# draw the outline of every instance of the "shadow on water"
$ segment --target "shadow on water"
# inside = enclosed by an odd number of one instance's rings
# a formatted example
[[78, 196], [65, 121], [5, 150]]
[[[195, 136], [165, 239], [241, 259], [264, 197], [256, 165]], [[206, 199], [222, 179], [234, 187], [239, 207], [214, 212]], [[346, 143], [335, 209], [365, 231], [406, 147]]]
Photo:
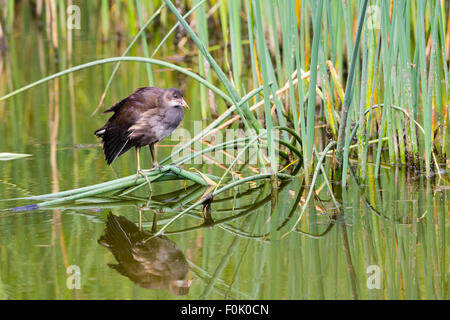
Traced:
[[165, 236], [158, 236], [152, 237], [152, 233], [144, 230], [123, 216], [117, 216], [111, 213], [107, 215], [106, 228], [103, 235], [99, 238], [98, 243], [108, 249], [114, 256], [118, 263], [116, 264], [108, 264], [108, 266], [115, 270], [120, 274], [128, 278], [136, 284], [147, 289], [166, 289], [176, 295], [184, 295], [188, 294], [191, 281], [187, 280], [188, 269], [188, 264], [183, 253], [174, 242]]

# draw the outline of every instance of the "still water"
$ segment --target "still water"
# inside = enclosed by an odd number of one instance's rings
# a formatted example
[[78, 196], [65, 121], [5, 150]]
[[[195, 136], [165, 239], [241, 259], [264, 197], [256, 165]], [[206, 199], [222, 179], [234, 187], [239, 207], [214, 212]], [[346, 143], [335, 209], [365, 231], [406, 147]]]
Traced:
[[[442, 186], [399, 168], [383, 167], [379, 179], [372, 179], [362, 188], [350, 175], [348, 188], [341, 190], [342, 211], [336, 209], [321, 180], [315, 197], [306, 210], [297, 230], [284, 237], [285, 225], [298, 219], [308, 190], [303, 178], [282, 183], [277, 191], [267, 182], [245, 184], [214, 200], [211, 205], [212, 222], [204, 223], [201, 207], [185, 215], [170, 226], [164, 236], [145, 241], [154, 231], [207, 192], [206, 188], [181, 181], [157, 183], [150, 208], [144, 209], [147, 194], [144, 188], [126, 198], [109, 197], [85, 200], [50, 209], [20, 212], [6, 209], [31, 203], [11, 199], [77, 188], [133, 174], [137, 166], [132, 151], [119, 158], [110, 168], [104, 162], [101, 148], [93, 133], [107, 118], [99, 112], [92, 116], [114, 66], [107, 65], [84, 70], [30, 90], [0, 104], [0, 152], [31, 154], [26, 158], [0, 162], [0, 298], [9, 299], [448, 299], [448, 261], [450, 192], [448, 186]], [[1, 60], [0, 95], [72, 65], [119, 54], [125, 49], [112, 42], [100, 43], [86, 39], [77, 40], [72, 56], [52, 57], [48, 41], [40, 36], [17, 36], [8, 40], [8, 49]], [[154, 70], [155, 80], [159, 87], [180, 87], [192, 109], [186, 114], [182, 127], [192, 131], [194, 120], [200, 120], [198, 84], [170, 70]], [[144, 67], [136, 63], [125, 63], [121, 68], [107, 96], [103, 109], [146, 83]], [[218, 166], [207, 163], [184, 166], [220, 176], [224, 171]], [[180, 142], [166, 139], [157, 150], [160, 159], [170, 154], [171, 147]], [[130, 238], [114, 243], [114, 222]], [[141, 162], [151, 164], [149, 155], [146, 149]], [[162, 51], [161, 55], [173, 60], [171, 53]], [[218, 101], [219, 113], [227, 107]], [[142, 218], [142, 230], [138, 229], [139, 213]]]

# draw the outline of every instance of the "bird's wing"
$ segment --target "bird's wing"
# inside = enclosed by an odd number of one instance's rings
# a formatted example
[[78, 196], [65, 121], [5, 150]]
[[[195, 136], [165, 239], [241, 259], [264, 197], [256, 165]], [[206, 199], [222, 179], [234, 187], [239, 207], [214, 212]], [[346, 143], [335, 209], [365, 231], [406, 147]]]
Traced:
[[158, 105], [158, 98], [165, 93], [163, 89], [152, 87], [146, 87], [138, 89], [125, 99], [123, 99], [104, 112], [115, 112], [103, 127], [96, 131], [95, 134], [103, 139], [103, 148], [108, 164], [112, 163], [116, 158], [134, 146], [133, 142], [129, 140], [137, 136], [142, 136], [139, 129], [135, 134], [136, 128], [130, 128], [142, 122], [141, 118], [148, 112], [156, 112], [159, 110]]
[[132, 106], [142, 112], [142, 111], [150, 109], [157, 107], [158, 97], [164, 93], [164, 89], [153, 87], [143, 87], [135, 90], [132, 94], [125, 98], [121, 100], [108, 109], [102, 113], [107, 113], [112, 112], [116, 113]]
[[129, 128], [137, 123], [144, 115], [150, 111], [154, 111], [158, 110], [158, 97], [164, 93], [164, 89], [152, 87], [146, 87], [138, 89], [125, 99], [123, 99], [104, 112], [114, 112], [114, 115], [108, 120], [109, 126], [117, 127], [126, 132]]
[[153, 132], [154, 128], [160, 125], [164, 120], [164, 115], [159, 108], [155, 108], [146, 111], [140, 115], [139, 119], [138, 119], [128, 128], [130, 138], [136, 138], [151, 132]]

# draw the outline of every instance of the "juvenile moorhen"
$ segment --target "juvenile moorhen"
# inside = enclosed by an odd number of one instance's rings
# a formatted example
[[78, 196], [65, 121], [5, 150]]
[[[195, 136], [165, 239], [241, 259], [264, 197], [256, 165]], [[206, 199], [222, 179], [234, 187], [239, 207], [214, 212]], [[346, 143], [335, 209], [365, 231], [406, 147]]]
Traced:
[[177, 128], [184, 116], [184, 108], [189, 108], [183, 97], [182, 91], [176, 88], [164, 89], [153, 87], [143, 87], [136, 90], [129, 96], [123, 99], [102, 113], [115, 112], [103, 127], [95, 131], [95, 135], [102, 139], [103, 149], [107, 163], [110, 164], [118, 157], [133, 147], [136, 147], [137, 165], [137, 173], [136, 178], [143, 173], [140, 167], [140, 148], [144, 146], [149, 145], [151, 155], [153, 162], [153, 167], [159, 166], [154, 151], [154, 145], [171, 134]]

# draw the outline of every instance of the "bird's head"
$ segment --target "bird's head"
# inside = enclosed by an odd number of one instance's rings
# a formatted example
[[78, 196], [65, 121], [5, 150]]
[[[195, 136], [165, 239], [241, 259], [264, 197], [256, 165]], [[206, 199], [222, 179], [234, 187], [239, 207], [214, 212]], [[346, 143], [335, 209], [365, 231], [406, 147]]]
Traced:
[[188, 105], [184, 99], [182, 92], [179, 89], [175, 88], [169, 88], [171, 89], [167, 89], [163, 99], [165, 100], [163, 103], [169, 107], [174, 107], [181, 106], [187, 109], [189, 109]]

